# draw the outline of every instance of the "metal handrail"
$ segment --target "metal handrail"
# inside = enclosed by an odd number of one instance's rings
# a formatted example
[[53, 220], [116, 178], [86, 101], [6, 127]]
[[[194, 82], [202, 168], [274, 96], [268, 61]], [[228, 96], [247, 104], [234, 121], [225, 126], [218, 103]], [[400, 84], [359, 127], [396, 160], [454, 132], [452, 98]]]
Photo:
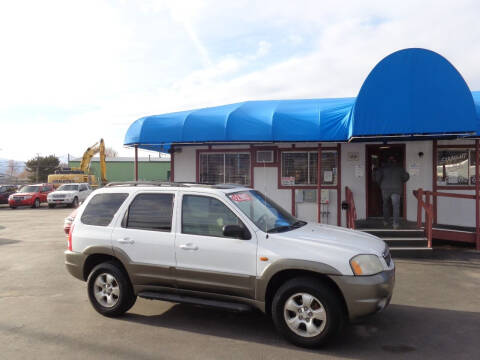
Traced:
[[355, 229], [355, 223], [357, 218], [357, 214], [354, 199], [353, 193], [350, 188], [347, 185], [345, 188], [345, 198], [348, 205], [346, 213], [346, 222], [347, 228], [354, 229]]

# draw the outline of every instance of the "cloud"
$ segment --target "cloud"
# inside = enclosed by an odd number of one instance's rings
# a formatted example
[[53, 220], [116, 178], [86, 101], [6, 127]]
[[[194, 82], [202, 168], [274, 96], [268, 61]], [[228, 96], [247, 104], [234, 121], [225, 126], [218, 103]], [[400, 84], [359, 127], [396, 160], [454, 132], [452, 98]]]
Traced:
[[[275, 99], [356, 96], [363, 81], [377, 62], [393, 51], [407, 47], [425, 47], [441, 53], [457, 67], [473, 90], [480, 89], [480, 70], [478, 66], [480, 33], [478, 23], [479, 3], [472, 1], [435, 1], [415, 2], [354, 1], [345, 3], [341, 7], [334, 1], [239, 1], [234, 2], [218, 1], [154, 1], [141, 3], [92, 1], [74, 2], [56, 1], [23, 3], [9, 2], [0, 4], [0, 120], [2, 132], [10, 135], [0, 140], [0, 157], [27, 160], [37, 152], [80, 155], [87, 147], [102, 137], [123, 155], [134, 155], [131, 150], [123, 149], [123, 138], [129, 124], [141, 116], [255, 99]], [[60, 109], [53, 115], [50, 109]]]

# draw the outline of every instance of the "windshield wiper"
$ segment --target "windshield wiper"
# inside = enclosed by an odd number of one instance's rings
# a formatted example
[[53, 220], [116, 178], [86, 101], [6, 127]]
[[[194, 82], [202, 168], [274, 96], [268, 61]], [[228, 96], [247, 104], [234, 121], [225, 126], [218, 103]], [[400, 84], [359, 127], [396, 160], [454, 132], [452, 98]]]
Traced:
[[299, 228], [307, 224], [307, 222], [299, 220], [294, 223], [290, 225], [286, 225], [273, 228], [268, 230], [267, 233], [275, 233], [288, 231]]

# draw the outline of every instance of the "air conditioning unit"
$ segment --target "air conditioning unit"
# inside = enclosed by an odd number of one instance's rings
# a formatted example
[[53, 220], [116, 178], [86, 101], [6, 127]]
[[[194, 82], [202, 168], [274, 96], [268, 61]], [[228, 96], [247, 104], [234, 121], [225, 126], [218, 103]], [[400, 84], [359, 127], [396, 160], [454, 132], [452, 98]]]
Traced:
[[259, 163], [273, 163], [274, 161], [274, 151], [272, 150], [257, 150], [256, 153], [256, 162]]

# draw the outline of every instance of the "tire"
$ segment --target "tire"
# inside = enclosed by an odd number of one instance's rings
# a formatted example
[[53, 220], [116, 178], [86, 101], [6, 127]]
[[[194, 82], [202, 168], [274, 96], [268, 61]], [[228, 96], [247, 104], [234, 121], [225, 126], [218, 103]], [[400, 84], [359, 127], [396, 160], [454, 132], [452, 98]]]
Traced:
[[76, 208], [78, 207], [79, 203], [78, 199], [76, 196], [72, 202], [71, 207]]
[[51, 208], [51, 209], [56, 207], [56, 204], [48, 204], [48, 207]]
[[[313, 278], [303, 277], [289, 280], [278, 289], [272, 301], [272, 318], [277, 330], [281, 334], [289, 341], [298, 346], [310, 348], [318, 347], [326, 344], [341, 332], [345, 321], [345, 314], [343, 305], [343, 301], [332, 287], [320, 280]], [[287, 325], [287, 318], [291, 321]], [[303, 308], [307, 305], [307, 311]]]
[[32, 206], [32, 208], [39, 208], [40, 206], [40, 200], [37, 198], [36, 198]]
[[[87, 283], [89, 300], [96, 311], [101, 314], [108, 317], [116, 317], [121, 315], [128, 311], [135, 303], [137, 298], [134, 294], [132, 286], [127, 275], [116, 262], [106, 262], [98, 265], [92, 270], [88, 278]], [[112, 286], [101, 289], [103, 284]]]

